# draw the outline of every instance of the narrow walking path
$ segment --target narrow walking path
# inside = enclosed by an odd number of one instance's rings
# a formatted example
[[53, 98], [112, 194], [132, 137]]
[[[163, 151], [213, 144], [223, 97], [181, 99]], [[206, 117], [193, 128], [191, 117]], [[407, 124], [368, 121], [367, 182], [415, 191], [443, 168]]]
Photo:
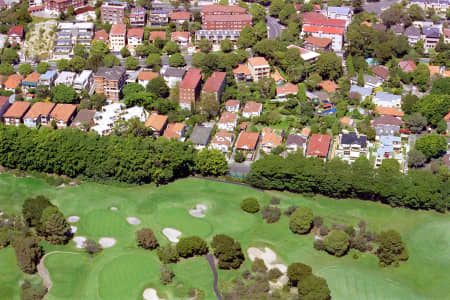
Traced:
[[43, 280], [43, 285], [48, 291], [49, 292], [53, 284], [50, 278], [50, 276], [48, 270], [44, 265], [44, 261], [46, 257], [52, 254], [58, 253], [71, 254], [81, 254], [79, 253], [73, 252], [57, 251], [53, 251], [44, 255], [37, 266], [37, 270], [39, 275]]
[[223, 300], [223, 298], [219, 291], [217, 286], [218, 282], [218, 275], [215, 264], [214, 259], [215, 258], [211, 255], [213, 254], [208, 254], [207, 253], [206, 258], [213, 272], [214, 278], [214, 280], [213, 287], [216, 295], [219, 300]]

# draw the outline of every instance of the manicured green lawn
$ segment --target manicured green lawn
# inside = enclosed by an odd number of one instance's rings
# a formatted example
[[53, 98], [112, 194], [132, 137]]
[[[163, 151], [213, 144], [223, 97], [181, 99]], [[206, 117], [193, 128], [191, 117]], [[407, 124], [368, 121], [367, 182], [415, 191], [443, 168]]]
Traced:
[[[326, 278], [332, 292], [333, 300], [394, 299], [449, 299], [450, 289], [448, 282], [450, 266], [450, 217], [432, 212], [392, 208], [381, 204], [351, 199], [337, 200], [321, 197], [308, 199], [296, 194], [258, 191], [242, 186], [195, 179], [185, 179], [157, 188], [153, 186], [122, 186], [87, 183], [73, 187], [56, 188], [46, 185], [43, 181], [31, 178], [18, 178], [8, 175], [0, 175], [0, 209], [8, 213], [19, 213], [25, 197], [42, 194], [46, 195], [68, 216], [75, 215], [80, 216], [77, 235], [97, 240], [101, 237], [114, 237], [118, 243], [92, 258], [75, 247], [75, 243], [60, 247], [46, 245], [46, 251], [57, 250], [77, 252], [82, 254], [53, 254], [48, 256], [45, 263], [49, 270], [54, 285], [46, 299], [54, 300], [61, 299], [141, 299], [144, 288], [154, 287], [161, 296], [170, 299], [186, 297], [191, 288], [199, 288], [205, 291], [207, 299], [215, 299], [212, 287], [212, 273], [204, 257], [187, 260], [172, 266], [176, 276], [172, 285], [164, 286], [159, 282], [160, 264], [155, 251], [145, 251], [136, 247], [134, 236], [137, 229], [144, 227], [152, 227], [161, 245], [169, 243], [162, 233], [163, 228], [170, 227], [180, 230], [184, 236], [196, 234], [210, 241], [215, 234], [224, 233], [236, 238], [245, 250], [252, 246], [266, 246], [271, 248], [280, 256], [280, 262], [287, 264], [298, 261], [311, 265], [314, 273]], [[257, 197], [265, 206], [274, 194], [281, 199], [280, 209], [285, 210], [291, 205], [304, 205], [312, 208], [314, 214], [324, 217], [326, 224], [341, 223], [355, 225], [362, 219], [366, 221], [368, 230], [381, 230], [393, 228], [400, 231], [409, 248], [410, 260], [399, 267], [378, 268], [376, 257], [364, 253], [357, 261], [352, 258], [353, 252], [341, 259], [313, 249], [313, 236], [296, 236], [288, 230], [288, 219], [285, 215], [276, 224], [267, 224], [262, 221], [260, 214], [245, 214], [238, 205], [244, 197]], [[18, 281], [24, 277], [16, 266], [13, 249], [0, 250], [0, 286], [11, 299], [19, 299]], [[219, 271], [219, 287], [250, 266], [248, 258], [239, 271]], [[198, 204], [205, 204], [208, 208], [203, 219], [194, 218], [188, 214], [188, 210]], [[131, 225], [126, 222], [126, 217], [138, 217], [141, 221], [141, 225]], [[2, 272], [5, 258], [13, 272]], [[111, 206], [118, 207], [117, 211], [110, 211]]]

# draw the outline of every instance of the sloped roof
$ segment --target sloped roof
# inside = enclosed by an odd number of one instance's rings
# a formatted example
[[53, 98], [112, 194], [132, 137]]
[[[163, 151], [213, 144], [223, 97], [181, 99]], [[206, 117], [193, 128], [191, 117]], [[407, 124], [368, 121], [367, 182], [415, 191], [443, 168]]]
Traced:
[[72, 104], [68, 104], [60, 103], [55, 106], [50, 115], [53, 118], [58, 121], [63, 121], [67, 123], [72, 115], [76, 110], [77, 109], [77, 105]]
[[309, 36], [305, 38], [304, 42], [310, 44], [314, 45], [314, 46], [322, 48], [326, 48], [328, 46], [332, 43], [332, 40], [328, 38], [322, 38], [311, 36]]
[[146, 127], [150, 127], [157, 131], [161, 131], [166, 123], [168, 119], [169, 118], [165, 115], [153, 114], [152, 113], [145, 123], [145, 124]]
[[262, 104], [254, 101], [248, 101], [245, 105], [243, 111], [244, 112], [249, 112], [247, 113], [255, 112], [259, 112], [261, 110], [262, 106]]
[[107, 41], [109, 38], [109, 34], [103, 29], [101, 30], [96, 32], [94, 38], [94, 40], [99, 41]]
[[242, 132], [239, 136], [236, 148], [238, 149], [255, 150], [259, 137], [259, 133], [255, 132]]
[[249, 58], [248, 61], [251, 65], [255, 67], [256, 66], [262, 66], [269, 65], [267, 61], [264, 57], [251, 57], [253, 58]]
[[34, 119], [42, 115], [49, 115], [52, 110], [55, 106], [55, 104], [53, 103], [37, 102], [33, 104], [33, 105], [28, 111], [24, 117], [25, 118], [29, 118]]
[[330, 135], [318, 134], [313, 134], [311, 138], [309, 146], [307, 152], [308, 155], [323, 157], [327, 157], [329, 148], [330, 147], [331, 137]]
[[180, 88], [190, 89], [194, 89], [199, 83], [201, 80], [201, 74], [200, 70], [192, 68], [190, 69], [189, 69], [185, 76], [180, 85]]
[[17, 101], [13, 103], [3, 115], [4, 118], [20, 118], [24, 116], [24, 115], [28, 110], [30, 106], [30, 104], [29, 102]]
[[224, 72], [213, 72], [211, 76], [207, 79], [203, 87], [202, 91], [209, 92], [218, 92], [226, 77], [226, 73]]
[[234, 68], [233, 71], [234, 74], [238, 74], [251, 75], [250, 71], [249, 70], [247, 65], [245, 64], [239, 64], [238, 67]]
[[389, 125], [400, 126], [404, 123], [399, 118], [395, 117], [392, 115], [382, 115], [382, 116], [375, 118], [374, 122], [373, 123], [374, 126], [381, 125]]
[[138, 75], [138, 80], [147, 81], [149, 81], [157, 77], [158, 77], [159, 74], [156, 72], [141, 71]]
[[184, 11], [180, 11], [178, 12], [174, 12], [170, 15], [170, 19], [175, 20], [189, 20], [191, 15], [190, 12]]
[[277, 87], [276, 86], [276, 91], [277, 95], [288, 94], [297, 94], [298, 90], [298, 86], [294, 84], [290, 83], [287, 83], [281, 86]]
[[338, 89], [339, 89], [339, 86], [333, 82], [329, 80], [324, 80], [326, 81], [319, 82], [318, 85], [320, 87], [329, 93], [333, 93], [334, 92]]
[[404, 112], [394, 107], [386, 107], [376, 106], [376, 107], [375, 111], [381, 115], [390, 115], [398, 117], [402, 117], [404, 116]]
[[157, 38], [164, 39], [162, 40], [166, 39], [166, 32], [164, 31], [151, 31], [149, 36], [149, 40], [152, 41], [156, 39]]

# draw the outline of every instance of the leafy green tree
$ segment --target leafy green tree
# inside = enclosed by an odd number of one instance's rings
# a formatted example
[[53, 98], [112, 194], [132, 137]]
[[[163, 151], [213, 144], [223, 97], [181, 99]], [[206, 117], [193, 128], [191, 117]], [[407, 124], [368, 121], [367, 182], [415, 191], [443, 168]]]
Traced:
[[258, 40], [266, 39], [267, 37], [267, 25], [264, 23], [266, 22], [259, 22], [255, 24], [254, 28], [254, 32]]
[[235, 162], [240, 163], [244, 162], [245, 161], [245, 157], [243, 153], [241, 152], [243, 151], [236, 151], [234, 157]]
[[447, 149], [447, 143], [445, 137], [440, 135], [434, 134], [428, 134], [424, 135], [417, 140], [415, 146], [416, 149], [424, 154], [428, 160], [431, 158], [436, 158], [442, 155]]
[[135, 58], [131, 56], [130, 56], [125, 59], [125, 67], [129, 70], [134, 70], [138, 69], [139, 65], [139, 61]]
[[265, 8], [261, 5], [256, 3], [252, 3], [254, 4], [251, 4], [249, 12], [252, 16], [252, 19], [254, 23], [258, 23], [262, 21], [264, 22], [265, 21], [266, 13]]
[[306, 91], [305, 83], [301, 82], [303, 83], [299, 83], [298, 86], [297, 99], [299, 99], [301, 101], [305, 101], [307, 100]]
[[153, 249], [158, 248], [159, 244], [152, 230], [148, 228], [142, 228], [136, 232], [136, 239], [138, 243], [139, 247], [141, 247], [145, 249]]
[[124, 86], [122, 89], [122, 93], [125, 97], [131, 95], [136, 94], [140, 92], [144, 92], [145, 90], [145, 89], [141, 84], [137, 83], [129, 83], [125, 85]]
[[57, 207], [51, 206], [45, 209], [42, 214], [41, 219], [41, 228], [40, 230], [44, 235], [47, 241], [53, 244], [63, 244], [67, 243], [69, 236], [66, 234], [70, 231], [70, 227], [66, 220], [64, 216]]
[[63, 71], [68, 71], [70, 68], [69, 60], [65, 59], [61, 59], [56, 62], [56, 67], [60, 72]]
[[90, 107], [98, 111], [102, 109], [100, 108], [105, 105], [106, 105], [107, 99], [105, 94], [101, 93], [96, 93], [90, 96]]
[[172, 55], [176, 53], [179, 53], [180, 51], [179, 47], [177, 43], [173, 41], [168, 41], [164, 47], [163, 50], [163, 52], [167, 53], [167, 55]]
[[169, 89], [163, 77], [157, 77], [151, 80], [150, 80], [146, 88], [146, 91], [154, 94], [158, 96], [158, 97], [165, 98], [170, 95], [169, 94]]
[[313, 216], [312, 210], [310, 208], [302, 206], [299, 206], [291, 216], [290, 215], [289, 227], [292, 232], [298, 234], [305, 234], [309, 232], [312, 226]]
[[162, 64], [161, 56], [160, 55], [156, 53], [151, 53], [153, 54], [149, 54], [145, 61], [145, 63], [147, 66], [148, 67], [154, 68], [158, 66], [161, 66]]
[[89, 63], [90, 67], [94, 70], [98, 70], [96, 69], [103, 64], [103, 60], [106, 55], [110, 52], [108, 46], [102, 41], [96, 41], [94, 40], [91, 45], [90, 49], [89, 50]]
[[421, 21], [425, 19], [425, 13], [421, 7], [416, 4], [411, 4], [408, 9], [408, 13], [411, 18], [412, 21]]
[[223, 234], [219, 234], [214, 236], [212, 241], [211, 246], [214, 250], [214, 254], [219, 261], [218, 265], [220, 269], [238, 269], [244, 261], [245, 259], [240, 243], [228, 236]]
[[200, 99], [200, 100], [196, 106], [196, 111], [201, 114], [205, 116], [208, 120], [218, 115], [220, 109], [220, 105], [216, 97], [215, 93], [211, 92], [202, 92]]
[[447, 114], [450, 109], [450, 95], [425, 95], [416, 102], [414, 106], [414, 111], [417, 111], [427, 118], [427, 121], [433, 125], [437, 125], [440, 120]]
[[169, 65], [169, 66], [174, 67], [184, 67], [186, 64], [186, 62], [184, 58], [180, 53], [176, 53], [171, 56], [170, 57], [168, 61]]
[[120, 51], [121, 56], [124, 58], [126, 58], [130, 56], [131, 54], [131, 53], [127, 47], [125, 45]]
[[414, 106], [419, 99], [416, 95], [409, 94], [402, 96], [402, 109], [405, 113], [406, 114], [412, 114], [414, 111], [415, 113]]
[[307, 277], [311, 275], [312, 275], [312, 268], [308, 265], [298, 262], [289, 265], [287, 270], [287, 274], [289, 281], [289, 285], [295, 287]]
[[2, 63], [11, 64], [15, 64], [19, 62], [19, 55], [17, 54], [17, 50], [12, 48], [5, 48], [1, 57], [1, 59]]
[[347, 233], [341, 230], [332, 230], [327, 236], [324, 241], [326, 251], [334, 255], [339, 257], [344, 255], [348, 252], [350, 242], [350, 238]]
[[327, 300], [331, 298], [331, 293], [328, 287], [328, 285], [325, 279], [314, 275], [310, 275], [303, 280], [299, 282], [298, 287], [298, 293], [301, 299], [310, 300]]
[[358, 86], [364, 87], [365, 83], [364, 77], [364, 73], [363, 69], [360, 69], [358, 74], [357, 83]]
[[426, 160], [426, 159], [425, 155], [421, 152], [415, 149], [411, 149], [408, 154], [408, 166], [411, 167], [415, 168], [422, 167], [424, 164]]
[[252, 213], [253, 214], [259, 211], [260, 207], [258, 200], [255, 198], [249, 197], [251, 198], [246, 198], [242, 200], [240, 205], [241, 209], [248, 213]]
[[210, 51], [211, 51], [212, 47], [212, 43], [207, 39], [201, 39], [197, 44], [198, 48], [203, 52], [206, 53]]
[[26, 280], [22, 285], [21, 287], [22, 291], [21, 296], [21, 300], [42, 300], [47, 293], [47, 289], [44, 286], [40, 285], [33, 286]]
[[54, 206], [49, 200], [49, 199], [41, 195], [39, 195], [33, 198], [27, 198], [24, 202], [22, 208], [22, 213], [26, 222], [28, 226], [33, 227], [38, 227], [41, 223], [41, 217], [44, 210], [48, 207]]
[[395, 262], [400, 261], [406, 261], [408, 258], [408, 253], [407, 249], [402, 240], [401, 235], [397, 231], [393, 230], [388, 230], [379, 234], [378, 239], [379, 246], [377, 250], [377, 255], [379, 259], [379, 263], [382, 265], [390, 265]]
[[80, 56], [75, 55], [70, 61], [69, 64], [71, 71], [79, 73], [87, 68], [87, 60]]
[[227, 53], [233, 50], [233, 45], [231, 41], [227, 38], [221, 41], [220, 46], [222, 51]]
[[58, 103], [77, 103], [79, 99], [77, 93], [72, 87], [61, 84], [56, 86], [55, 86], [51, 89], [51, 93], [53, 102]]
[[361, 0], [352, 0], [352, 6], [355, 12], [355, 13], [360, 12], [363, 10], [363, 1]]
[[172, 283], [173, 278], [175, 277], [175, 273], [166, 265], [162, 265], [161, 270], [160, 281], [163, 285], [167, 285], [171, 283]]
[[195, 168], [198, 172], [204, 176], [220, 176], [226, 174], [228, 171], [228, 165], [226, 160], [223, 154], [216, 150], [205, 149], [199, 153], [195, 161]]
[[444, 77], [438, 79], [433, 82], [432, 88], [430, 92], [430, 94], [435, 95], [449, 95], [450, 93], [450, 77]]
[[43, 74], [46, 73], [46, 72], [50, 66], [47, 62], [42, 62], [37, 65], [36, 70], [39, 74]]
[[256, 36], [254, 29], [250, 26], [246, 26], [241, 32], [239, 37], [237, 41], [237, 46], [241, 49], [245, 49], [251, 47], [256, 44], [257, 39]]
[[420, 64], [414, 69], [412, 78], [413, 83], [417, 85], [421, 91], [426, 91], [430, 78], [430, 72], [428, 66], [424, 64]]
[[290, 17], [296, 14], [296, 10], [293, 4], [285, 4], [282, 9], [279, 13], [279, 19], [281, 24], [286, 25], [287, 25], [290, 19]]
[[402, 17], [404, 14], [402, 7], [399, 5], [392, 5], [387, 9], [382, 12], [381, 15], [382, 22], [388, 27], [397, 24], [401, 22]]
[[21, 64], [18, 69], [19, 74], [24, 77], [25, 77], [30, 74], [34, 71], [31, 65], [27, 63], [23, 64]]
[[87, 253], [91, 255], [91, 257], [96, 254], [102, 251], [103, 250], [101, 246], [96, 242], [92, 240], [89, 239], [84, 242], [84, 247]]
[[161, 262], [165, 264], [174, 263], [175, 263], [179, 260], [179, 256], [175, 245], [169, 245], [171, 244], [164, 246], [158, 248], [157, 251], [158, 257]]
[[347, 57], [346, 63], [347, 69], [347, 70], [349, 77], [350, 77], [354, 76], [355, 72], [354, 66], [353, 63], [353, 58], [351, 54]]
[[269, 14], [274, 17], [278, 17], [280, 13], [285, 5], [284, 1], [280, 0], [272, 0], [271, 3], [269, 10]]
[[28, 237], [20, 236], [15, 239], [13, 247], [14, 246], [15, 251], [17, 260], [19, 266], [23, 272], [29, 274], [33, 274], [36, 272], [36, 268], [40, 260], [44, 253], [42, 246], [39, 245], [39, 239], [35, 237]]
[[406, 124], [409, 129], [414, 133], [419, 133], [424, 129], [427, 124], [427, 121], [425, 117], [420, 113], [413, 113], [406, 118]]
[[343, 73], [342, 62], [341, 58], [337, 56], [334, 52], [329, 52], [321, 54], [317, 62], [317, 69], [322, 78], [327, 79], [334, 81], [341, 77]]
[[103, 59], [103, 62], [104, 66], [110, 68], [114, 66], [118, 66], [120, 65], [120, 61], [118, 57], [113, 54], [109, 53], [110, 54], [105, 55]]
[[208, 248], [207, 244], [204, 240], [197, 236], [193, 236], [189, 237], [182, 237], [176, 245], [176, 248], [178, 253], [180, 257], [187, 258], [199, 255], [204, 255], [208, 253]]
[[85, 46], [81, 44], [76, 44], [73, 49], [74, 55], [79, 56], [83, 58], [87, 58], [88, 56], [88, 52], [86, 50]]
[[10, 75], [15, 74], [15, 70], [13, 66], [13, 65], [5, 63], [2, 62], [0, 65], [0, 74], [5, 76], [9, 76]]

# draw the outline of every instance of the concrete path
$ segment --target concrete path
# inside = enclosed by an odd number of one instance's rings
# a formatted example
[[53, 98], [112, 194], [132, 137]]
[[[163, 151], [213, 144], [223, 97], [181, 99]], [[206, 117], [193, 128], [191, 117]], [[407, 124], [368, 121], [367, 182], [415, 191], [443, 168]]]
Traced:
[[223, 300], [223, 298], [219, 291], [217, 286], [218, 282], [218, 275], [215, 264], [213, 255], [212, 254], [208, 254], [207, 253], [206, 258], [210, 266], [212, 271], [213, 271], [214, 281], [213, 285], [214, 291], [216, 295], [219, 300]]
[[71, 254], [81, 254], [79, 253], [73, 252], [57, 251], [53, 251], [44, 255], [37, 266], [37, 270], [39, 275], [43, 280], [43, 286], [48, 289], [47, 290], [47, 294], [49, 292], [53, 284], [50, 278], [50, 276], [48, 270], [45, 266], [44, 261], [46, 257], [52, 254], [58, 253]]

